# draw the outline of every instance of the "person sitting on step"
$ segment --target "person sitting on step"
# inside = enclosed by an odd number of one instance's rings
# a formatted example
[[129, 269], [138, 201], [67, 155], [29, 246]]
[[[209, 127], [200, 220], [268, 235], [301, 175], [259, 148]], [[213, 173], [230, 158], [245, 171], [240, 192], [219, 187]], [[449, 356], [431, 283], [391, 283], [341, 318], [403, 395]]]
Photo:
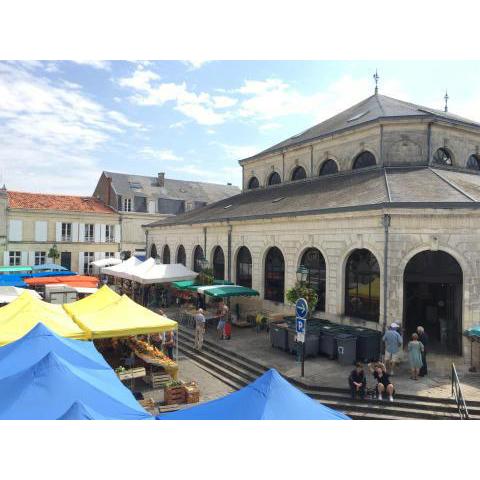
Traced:
[[384, 393], [388, 394], [390, 402], [393, 402], [393, 396], [395, 392], [394, 386], [391, 382], [388, 374], [387, 373], [386, 368], [384, 364], [380, 362], [376, 362], [375, 364], [369, 364], [369, 368], [373, 375], [373, 376], [377, 383], [376, 386], [377, 397], [379, 400], [383, 400], [383, 395]]
[[360, 362], [356, 362], [356, 369], [352, 370], [348, 379], [352, 399], [356, 399], [357, 393], [361, 399], [365, 399], [365, 394], [367, 382], [363, 366]]

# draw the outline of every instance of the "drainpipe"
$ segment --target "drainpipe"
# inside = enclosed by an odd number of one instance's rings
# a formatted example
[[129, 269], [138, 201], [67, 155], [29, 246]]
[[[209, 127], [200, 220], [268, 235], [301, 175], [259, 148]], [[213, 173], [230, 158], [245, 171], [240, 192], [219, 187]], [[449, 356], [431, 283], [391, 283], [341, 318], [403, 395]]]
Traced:
[[388, 214], [384, 214], [382, 219], [382, 223], [384, 227], [384, 261], [383, 284], [383, 326], [382, 331], [385, 332], [387, 324], [387, 304], [388, 272], [388, 251], [389, 233], [389, 229], [391, 221], [391, 216]]
[[150, 258], [148, 256], [148, 229], [145, 229], [145, 247], [146, 257], [145, 255], [146, 259]]
[[207, 227], [203, 227], [204, 241], [204, 257], [207, 258], [206, 254], [207, 252]]
[[232, 270], [232, 240], [232, 225], [228, 225], [228, 234], [227, 255], [227, 280], [231, 282]]
[[431, 121], [428, 125], [427, 136], [427, 165], [430, 165], [431, 151], [431, 128], [432, 124]]

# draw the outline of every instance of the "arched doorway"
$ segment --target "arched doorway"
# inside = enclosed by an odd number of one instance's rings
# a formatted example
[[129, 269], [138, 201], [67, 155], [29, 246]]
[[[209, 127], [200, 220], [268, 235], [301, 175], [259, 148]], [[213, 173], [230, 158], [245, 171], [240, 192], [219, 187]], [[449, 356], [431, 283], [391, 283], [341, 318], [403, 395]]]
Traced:
[[367, 249], [356, 249], [349, 256], [346, 264], [345, 279], [345, 314], [351, 316], [367, 320], [379, 322], [380, 297], [380, 272], [377, 260], [373, 254]]
[[462, 354], [462, 308], [463, 286], [463, 272], [458, 262], [448, 253], [441, 251], [423, 251], [412, 257], [405, 268], [404, 275], [404, 317], [405, 341], [415, 331], [417, 326], [423, 326], [429, 338], [429, 349], [439, 352], [446, 352], [454, 354]]
[[201, 260], [204, 258], [204, 253], [202, 247], [199, 245], [197, 245], [194, 250], [193, 261], [193, 268], [194, 272], [200, 273], [202, 270]]
[[157, 249], [155, 244], [152, 244], [151, 246], [150, 253], [150, 257], [156, 259], [158, 255], [157, 253]]
[[216, 280], [224, 280], [225, 276], [225, 259], [223, 249], [219, 246], [217, 246], [214, 251], [213, 256], [213, 275]]
[[186, 267], [186, 254], [185, 249], [183, 245], [178, 246], [176, 263], [185, 265]]
[[277, 247], [272, 247], [267, 254], [265, 262], [265, 290], [264, 299], [284, 303], [284, 287], [285, 265], [283, 254]]
[[291, 180], [294, 181], [296, 181], [301, 180], [306, 178], [306, 173], [305, 169], [301, 166], [297, 166], [293, 171], [291, 176]]
[[248, 288], [252, 288], [252, 259], [251, 254], [248, 248], [242, 245], [237, 255], [236, 282], [237, 284]]
[[274, 185], [279, 184], [281, 183], [281, 179], [280, 175], [276, 172], [273, 172], [269, 177], [268, 181], [268, 185]]
[[170, 264], [170, 249], [168, 245], [165, 245], [163, 249], [162, 262], [164, 264]]
[[308, 271], [307, 283], [309, 287], [315, 290], [318, 296], [318, 300], [315, 310], [325, 311], [326, 280], [326, 265], [324, 257], [318, 249], [314, 248], [310, 248], [303, 253], [301, 260], [301, 265], [305, 267]]

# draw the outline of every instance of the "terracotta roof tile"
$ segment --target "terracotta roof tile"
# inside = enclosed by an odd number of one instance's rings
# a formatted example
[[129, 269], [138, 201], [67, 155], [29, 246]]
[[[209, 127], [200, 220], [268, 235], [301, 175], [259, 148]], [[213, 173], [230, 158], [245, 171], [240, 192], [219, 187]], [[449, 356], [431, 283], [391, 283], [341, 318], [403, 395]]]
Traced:
[[30, 209], [71, 211], [85, 212], [108, 213], [112, 214], [115, 213], [112, 209], [93, 197], [87, 197], [64, 195], [43, 194], [22, 192], [7, 191], [9, 208]]

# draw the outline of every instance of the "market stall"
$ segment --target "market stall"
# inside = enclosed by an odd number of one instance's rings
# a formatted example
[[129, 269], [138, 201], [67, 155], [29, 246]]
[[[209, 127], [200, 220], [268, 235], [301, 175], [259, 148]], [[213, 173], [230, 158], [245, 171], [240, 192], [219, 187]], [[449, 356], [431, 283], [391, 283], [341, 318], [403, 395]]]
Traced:
[[41, 299], [41, 296], [36, 291], [12, 286], [0, 286], [0, 305], [4, 304], [8, 304], [17, 299], [21, 294], [26, 293], [32, 295], [34, 298]]

